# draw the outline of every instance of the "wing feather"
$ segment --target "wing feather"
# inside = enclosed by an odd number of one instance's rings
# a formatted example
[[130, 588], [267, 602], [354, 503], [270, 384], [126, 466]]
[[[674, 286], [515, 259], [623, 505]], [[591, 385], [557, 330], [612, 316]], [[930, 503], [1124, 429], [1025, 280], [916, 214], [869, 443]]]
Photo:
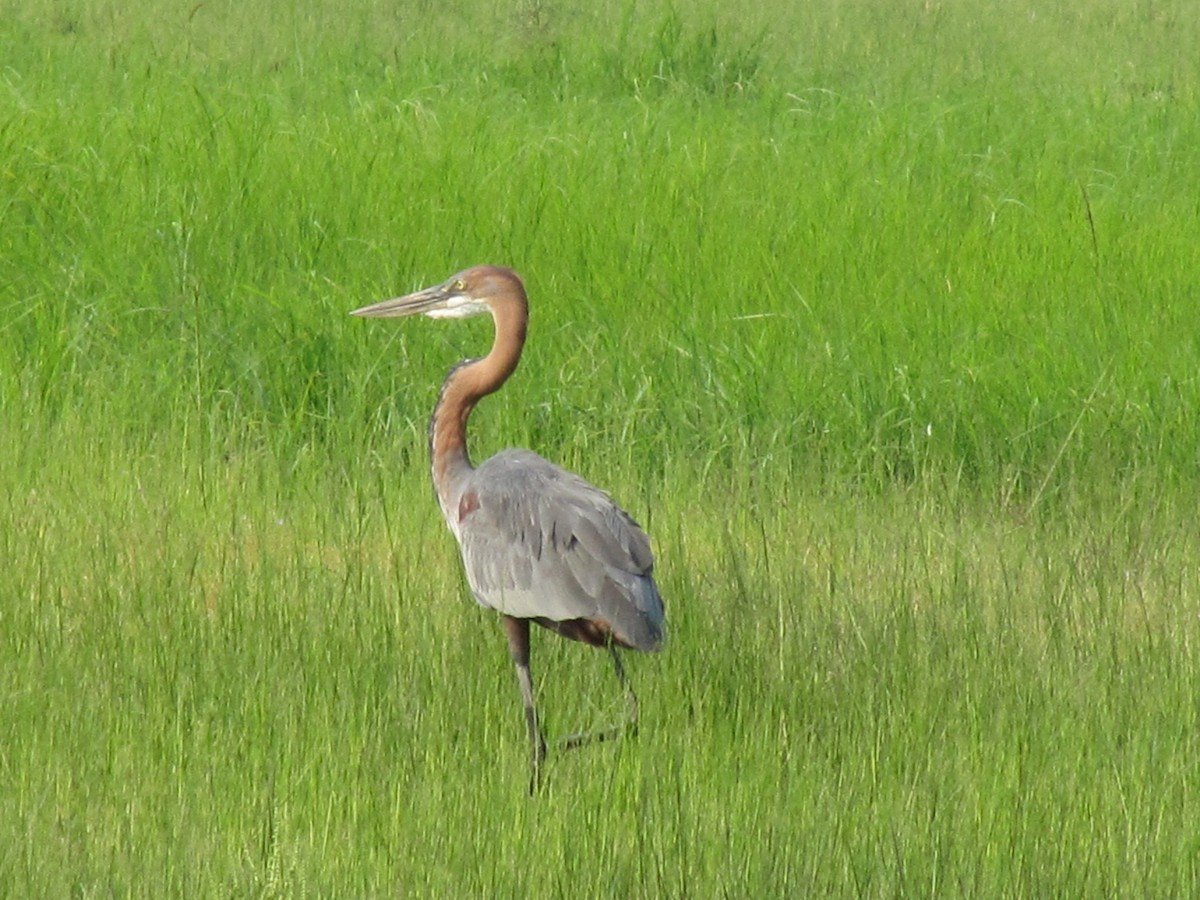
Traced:
[[468, 581], [479, 603], [513, 616], [561, 621], [580, 618], [604, 621], [622, 641], [643, 649], [656, 649], [663, 639], [663, 607], [652, 576], [653, 557], [647, 535], [603, 491], [528, 451], [505, 451], [482, 464], [473, 474], [465, 490], [474, 493], [473, 509], [459, 522], [458, 534]]

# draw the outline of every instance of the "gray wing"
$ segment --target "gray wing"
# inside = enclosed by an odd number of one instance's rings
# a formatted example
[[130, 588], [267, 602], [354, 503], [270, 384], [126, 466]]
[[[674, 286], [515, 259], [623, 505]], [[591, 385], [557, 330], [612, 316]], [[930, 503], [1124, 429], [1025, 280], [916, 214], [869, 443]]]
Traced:
[[585, 619], [605, 623], [619, 640], [641, 650], [657, 650], [664, 638], [664, 608], [652, 576], [653, 558], [647, 536], [604, 492], [529, 451], [509, 450], [494, 456], [477, 468], [465, 485], [458, 504], [458, 536], [468, 581], [478, 603], [515, 617], [557, 620]]

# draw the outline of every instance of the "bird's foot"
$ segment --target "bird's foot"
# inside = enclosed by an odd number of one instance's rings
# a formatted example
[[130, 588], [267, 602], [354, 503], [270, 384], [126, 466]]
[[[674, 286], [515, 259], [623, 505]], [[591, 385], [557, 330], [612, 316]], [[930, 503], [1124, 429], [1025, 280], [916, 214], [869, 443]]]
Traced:
[[626, 736], [635, 736], [637, 732], [636, 721], [624, 726], [616, 726], [606, 729], [592, 732], [572, 734], [559, 740], [558, 746], [561, 750], [568, 751], [593, 744], [614, 741]]

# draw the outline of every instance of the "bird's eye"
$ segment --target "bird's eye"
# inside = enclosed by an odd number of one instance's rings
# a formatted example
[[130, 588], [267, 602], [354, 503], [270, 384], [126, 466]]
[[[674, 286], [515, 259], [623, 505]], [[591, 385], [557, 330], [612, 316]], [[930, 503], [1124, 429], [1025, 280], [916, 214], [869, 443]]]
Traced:
[[454, 283], [453, 287], [455, 291], [461, 292], [466, 290], [466, 282], [462, 279], [457, 279]]

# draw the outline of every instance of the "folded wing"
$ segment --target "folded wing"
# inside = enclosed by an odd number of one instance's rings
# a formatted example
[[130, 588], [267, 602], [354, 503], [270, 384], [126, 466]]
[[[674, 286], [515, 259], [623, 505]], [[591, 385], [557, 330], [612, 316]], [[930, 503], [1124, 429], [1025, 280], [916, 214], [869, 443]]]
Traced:
[[458, 533], [467, 578], [477, 602], [511, 616], [561, 622], [585, 620], [610, 633], [618, 642], [642, 650], [657, 650], [665, 638], [663, 603], [653, 579], [653, 558], [646, 533], [605, 492], [529, 451], [509, 449], [488, 460], [477, 469], [464, 487]]

